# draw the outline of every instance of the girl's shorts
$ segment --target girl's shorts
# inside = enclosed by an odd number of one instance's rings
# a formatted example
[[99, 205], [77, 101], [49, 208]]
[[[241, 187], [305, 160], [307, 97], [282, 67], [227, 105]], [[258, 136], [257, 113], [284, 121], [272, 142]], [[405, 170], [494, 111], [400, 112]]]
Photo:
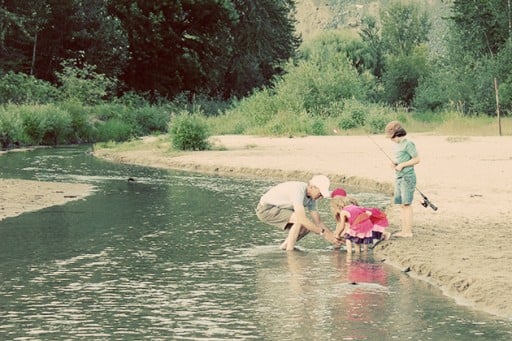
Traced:
[[409, 174], [404, 176], [397, 178], [395, 183], [394, 200], [394, 204], [408, 205], [412, 204], [415, 190], [416, 186], [416, 174]]

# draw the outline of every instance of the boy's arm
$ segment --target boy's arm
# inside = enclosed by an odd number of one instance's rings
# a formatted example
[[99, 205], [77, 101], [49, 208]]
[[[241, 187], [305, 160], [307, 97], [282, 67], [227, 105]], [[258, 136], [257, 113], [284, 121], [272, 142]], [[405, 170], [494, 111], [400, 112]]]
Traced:
[[414, 166], [420, 162], [420, 160], [419, 156], [417, 156], [405, 162], [399, 164], [395, 166], [395, 170], [400, 171], [404, 168], [410, 166]]

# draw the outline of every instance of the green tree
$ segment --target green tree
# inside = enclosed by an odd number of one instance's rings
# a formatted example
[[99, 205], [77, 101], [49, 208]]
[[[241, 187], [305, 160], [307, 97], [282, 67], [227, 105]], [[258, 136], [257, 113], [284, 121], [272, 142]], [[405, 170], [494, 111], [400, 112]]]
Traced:
[[34, 66], [38, 49], [38, 36], [40, 31], [47, 25], [51, 10], [46, 0], [39, 0], [30, 2], [6, 0], [0, 0], [0, 67], [7, 71], [22, 72], [29, 74], [34, 74]]
[[385, 98], [388, 103], [396, 104], [409, 107], [415, 98], [417, 88], [421, 80], [427, 76], [428, 72], [428, 63], [424, 49], [417, 48], [415, 52], [408, 55], [388, 55], [386, 62], [386, 71], [383, 76], [384, 89]]
[[449, 57], [448, 62], [454, 70], [456, 93], [452, 100], [462, 104], [460, 106], [465, 114], [484, 113], [491, 115], [495, 113], [496, 108], [494, 88], [494, 77], [498, 80], [501, 89], [506, 89], [510, 81], [510, 52], [508, 42], [512, 39], [511, 4], [509, 0], [465, 1], [455, 0], [452, 5], [452, 15], [450, 19], [451, 27]]
[[55, 71], [60, 70], [62, 60], [74, 59], [84, 63], [97, 66], [99, 72], [105, 73], [111, 77], [116, 77], [124, 67], [128, 57], [127, 50], [127, 40], [118, 19], [109, 15], [106, 9], [107, 0], [90, 0], [86, 1], [76, 0], [63, 1], [57, 0], [40, 0], [28, 1], [0, 0], [0, 69], [7, 71], [24, 72], [45, 80], [56, 81]]
[[384, 54], [382, 41], [376, 19], [370, 16], [368, 16], [362, 19], [362, 28], [359, 34], [365, 47], [364, 46], [361, 59], [362, 63], [366, 69], [371, 71], [372, 74], [378, 78], [382, 76], [384, 65]]
[[382, 9], [380, 13], [382, 24], [382, 31], [381, 35], [383, 52], [385, 60], [385, 65], [382, 78], [384, 86], [384, 99], [389, 103], [410, 106], [414, 98], [421, 79], [426, 76], [428, 61], [424, 46], [428, 39], [430, 24], [427, 13], [420, 9], [419, 5], [412, 3], [405, 4], [393, 0], [389, 5]]
[[295, 20], [294, 16], [295, 0], [233, 0], [240, 19], [233, 25], [232, 34], [234, 39], [233, 46], [224, 80], [224, 98], [228, 98], [234, 95], [238, 97], [245, 96], [254, 89], [269, 84], [274, 75], [282, 73], [282, 64], [294, 55], [300, 43], [300, 39], [295, 34]]
[[181, 92], [198, 93], [210, 93], [219, 87], [226, 71], [226, 61], [231, 53], [233, 38], [231, 34], [231, 28], [238, 18], [232, 3], [226, 0], [203, 1], [187, 0], [166, 1], [148, 0], [121, 0], [110, 2], [109, 12], [120, 19], [128, 36], [130, 57], [130, 63], [125, 69], [121, 79], [131, 88], [137, 91], [150, 91], [157, 94], [173, 97]]
[[430, 28], [430, 23], [426, 11], [422, 11], [419, 6], [414, 3], [404, 4], [393, 0], [389, 5], [383, 8], [380, 13], [382, 25], [382, 30], [381, 37], [384, 50], [386, 54], [397, 55], [410, 55], [418, 45], [426, 42]]
[[500, 50], [511, 36], [511, 6], [509, 0], [488, 0], [484, 1], [470, 0], [454, 0], [452, 7], [453, 14], [451, 18], [454, 25], [453, 33], [459, 37], [458, 48], [466, 54], [470, 54], [476, 57], [489, 54], [494, 55]]

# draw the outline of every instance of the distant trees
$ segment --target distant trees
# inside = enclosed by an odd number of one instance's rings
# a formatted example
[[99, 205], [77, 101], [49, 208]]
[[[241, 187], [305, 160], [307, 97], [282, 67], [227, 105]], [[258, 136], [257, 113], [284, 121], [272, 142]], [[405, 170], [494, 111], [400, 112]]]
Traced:
[[484, 112], [492, 115], [496, 109], [494, 86], [494, 78], [498, 80], [502, 101], [502, 109], [506, 112], [512, 112], [512, 108], [510, 99], [512, 86], [512, 52], [511, 48], [512, 40], [512, 12], [510, 0], [468, 1], [455, 0], [452, 7], [451, 23], [452, 23], [449, 65], [454, 70], [454, 74], [457, 78], [457, 84], [464, 90], [459, 92], [459, 101], [464, 104], [464, 111], [469, 114]]
[[[30, 97], [36, 103], [47, 103], [53, 100], [74, 97], [89, 104], [98, 103], [107, 98], [133, 92], [146, 98], [163, 97], [182, 101], [242, 99], [261, 88], [267, 95], [284, 94], [304, 99], [286, 101], [275, 107], [312, 113], [340, 111], [342, 99], [351, 98], [366, 103], [376, 103], [422, 111], [452, 109], [468, 114], [479, 113], [494, 114], [496, 108], [494, 88], [494, 77], [498, 81], [502, 113], [512, 113], [512, 17], [511, 0], [430, 1], [436, 8], [422, 6], [419, 1], [393, 0], [379, 2], [380, 10], [378, 17], [363, 17], [358, 37], [334, 31], [318, 37], [318, 42], [309, 42], [299, 49], [301, 41], [295, 32], [295, 0], [36, 0], [30, 1], [0, 0], [0, 94], [10, 94], [11, 98], [0, 98], [4, 102], [19, 103]], [[342, 1], [337, 6], [350, 6]], [[265, 115], [272, 111], [265, 108]], [[82, 80], [88, 80], [86, 88]]]
[[232, 31], [233, 39], [233, 48], [229, 57], [223, 85], [224, 89], [223, 97], [228, 98], [232, 96], [241, 97], [246, 95], [256, 88], [269, 84], [274, 76], [282, 73], [283, 62], [294, 56], [296, 50], [300, 44], [300, 39], [295, 35], [294, 0], [233, 0], [237, 12], [241, 14], [238, 21], [234, 26]]
[[170, 97], [183, 93], [228, 98], [232, 96], [244, 96], [254, 89], [266, 85], [275, 74], [281, 72], [280, 64], [293, 56], [300, 41], [295, 34], [294, 0], [202, 0], [176, 0], [172, 1], [150, 0], [71, 0], [67, 1], [51, 0], [18, 1], [12, 0], [0, 0], [0, 70], [31, 74], [41, 79], [57, 83], [57, 73], [62, 70], [64, 60], [80, 68], [85, 65], [94, 66], [96, 72], [112, 79], [119, 79], [123, 86], [120, 90], [132, 90]]
[[126, 65], [127, 57], [127, 41], [118, 19], [111, 16], [106, 11], [105, 0], [72, 1], [46, 0], [25, 1], [5, 0], [0, 0], [0, 70], [20, 72], [33, 75], [44, 80], [56, 81], [56, 73], [61, 67], [61, 62], [70, 59], [74, 60], [79, 67], [83, 62], [96, 66], [99, 73], [105, 73], [112, 77], [117, 77]]
[[[480, 113], [495, 114], [496, 107], [493, 80], [498, 79], [502, 110], [506, 113], [512, 111], [510, 96], [512, 95], [512, 49], [512, 9], [510, 0], [469, 1], [455, 0], [451, 3], [441, 3], [445, 7], [435, 10], [443, 12], [445, 31], [441, 31], [431, 32], [433, 28], [428, 13], [414, 1], [407, 2], [392, 0], [382, 7], [380, 13], [380, 22], [374, 18], [365, 18], [360, 33], [363, 45], [356, 50], [348, 51], [349, 56], [361, 74], [366, 69], [373, 74], [376, 83], [373, 100], [420, 110], [439, 110], [445, 108], [451, 108], [467, 114]], [[439, 45], [439, 36], [434, 35], [442, 32], [442, 48], [433, 45], [428, 38], [435, 37]]]

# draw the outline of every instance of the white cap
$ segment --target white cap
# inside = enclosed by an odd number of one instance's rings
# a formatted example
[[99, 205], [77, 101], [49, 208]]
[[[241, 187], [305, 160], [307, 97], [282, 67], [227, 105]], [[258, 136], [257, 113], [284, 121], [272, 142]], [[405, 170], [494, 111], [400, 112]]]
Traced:
[[330, 189], [329, 191], [330, 181], [325, 175], [314, 175], [310, 181], [310, 185], [317, 186], [315, 187], [319, 188], [320, 192], [324, 198], [330, 198], [331, 194]]

